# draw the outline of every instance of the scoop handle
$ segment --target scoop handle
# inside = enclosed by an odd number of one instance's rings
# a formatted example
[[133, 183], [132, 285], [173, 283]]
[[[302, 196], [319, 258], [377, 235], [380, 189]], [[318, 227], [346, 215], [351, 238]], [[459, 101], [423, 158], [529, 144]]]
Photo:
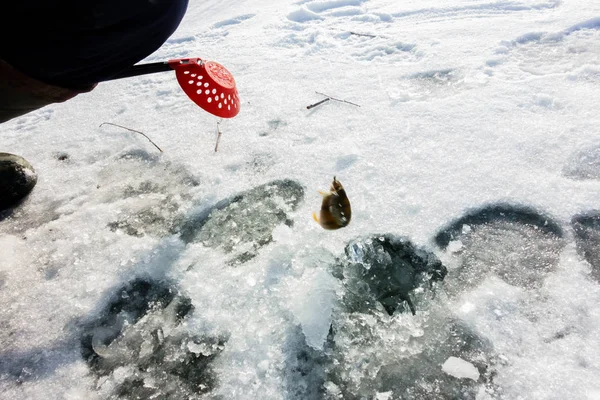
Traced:
[[157, 63], [152, 63], [135, 65], [124, 70], [119, 73], [108, 78], [105, 80], [107, 81], [125, 78], [142, 75], [155, 73], [168, 71], [172, 70], [172, 69], [168, 62], [155, 62]]
[[202, 60], [199, 58], [182, 58], [180, 59], [175, 59], [167, 61], [134, 65], [109, 78], [105, 79], [105, 81], [113, 80], [143, 75], [174, 70], [179, 65], [184, 65], [194, 61], [198, 62], [200, 64]]

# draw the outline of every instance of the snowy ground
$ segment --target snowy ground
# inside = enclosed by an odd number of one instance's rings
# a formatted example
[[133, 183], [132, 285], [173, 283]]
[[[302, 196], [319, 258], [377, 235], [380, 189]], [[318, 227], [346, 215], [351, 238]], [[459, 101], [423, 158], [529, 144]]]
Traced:
[[[596, 212], [600, 187], [600, 2], [545, 0], [428, 0], [401, 2], [388, 0], [214, 1], [192, 0], [187, 15], [173, 37], [146, 62], [196, 56], [222, 63], [235, 75], [242, 103], [240, 115], [222, 123], [223, 137], [215, 154], [216, 119], [187, 100], [171, 72], [101, 84], [92, 92], [1, 125], [1, 151], [23, 155], [36, 167], [40, 180], [26, 203], [0, 218], [0, 398], [9, 399], [205, 398], [210, 399], [432, 399], [437, 398], [600, 399], [600, 212]], [[334, 175], [344, 184], [352, 205], [353, 219], [347, 228], [326, 232], [311, 219]], [[376, 301], [387, 282], [387, 273], [405, 280], [403, 292], [384, 301]], [[142, 136], [103, 123], [111, 122], [144, 132], [165, 151], [161, 154]], [[317, 91], [361, 105], [330, 101], [309, 111], [305, 107], [322, 99]], [[448, 273], [442, 281], [434, 279], [443, 266]]]

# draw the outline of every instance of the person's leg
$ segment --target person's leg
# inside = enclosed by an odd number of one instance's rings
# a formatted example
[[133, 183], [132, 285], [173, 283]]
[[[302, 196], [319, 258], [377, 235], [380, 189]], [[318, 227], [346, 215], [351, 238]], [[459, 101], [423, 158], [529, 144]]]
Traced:
[[147, 57], [159, 49], [178, 27], [187, 9], [188, 0], [89, 0], [82, 1], [61, 0], [34, 0], [22, 2], [9, 2], [10, 18], [6, 20], [10, 27], [0, 26], [11, 37], [3, 45], [1, 58], [11, 66], [27, 75], [45, 83], [76, 90], [106, 80]]
[[[7, 121], [53, 103], [63, 102], [74, 97], [81, 92], [44, 83], [21, 73], [13, 68], [4, 61], [0, 60], [0, 98], [0, 123]], [[94, 88], [90, 87], [88, 91]]]
[[[3, 44], [0, 62], [0, 123], [4, 122], [53, 103], [63, 102], [80, 93], [92, 90], [98, 82], [108, 79], [145, 58], [158, 49], [177, 28], [187, 9], [188, 0], [89, 0], [81, 1], [59, 0], [33, 0], [24, 2], [10, 2], [4, 7], [0, 20], [0, 34], [7, 39]], [[20, 157], [0, 152], [0, 211], [17, 204], [26, 197], [36, 184], [37, 176], [29, 163]]]
[[75, 2], [63, 0], [50, 2], [34, 1], [10, 3], [4, 17], [11, 15], [0, 26], [1, 32], [11, 38], [3, 43], [0, 64], [0, 123], [50, 104], [65, 101], [80, 93], [92, 90], [98, 82], [108, 79], [145, 58], [161, 47], [179, 25], [187, 9], [188, 0], [96, 0]]

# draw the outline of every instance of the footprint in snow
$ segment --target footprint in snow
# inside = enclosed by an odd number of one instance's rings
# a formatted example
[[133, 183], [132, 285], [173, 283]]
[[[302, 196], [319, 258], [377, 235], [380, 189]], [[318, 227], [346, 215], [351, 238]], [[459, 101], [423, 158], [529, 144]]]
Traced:
[[241, 15], [228, 19], [216, 23], [210, 28], [214, 29], [217, 29], [234, 25], [237, 25], [254, 17], [257, 14], [243, 14], [245, 15]]
[[493, 57], [488, 60], [486, 64], [487, 68], [485, 72], [489, 75], [503, 76], [507, 79], [520, 80], [551, 75], [563, 75], [570, 81], [576, 81], [580, 80], [600, 82], [597, 66], [598, 48], [597, 44], [600, 39], [600, 18], [595, 18], [577, 24], [558, 32], [531, 32], [520, 36], [513, 40], [505, 41], [498, 46]]
[[472, 18], [488, 18], [500, 15], [508, 15], [516, 13], [533, 13], [555, 8], [561, 5], [561, 0], [556, 0], [546, 1], [542, 0], [540, 1], [516, 1], [496, 2], [498, 1], [484, 2], [474, 1], [468, 4], [452, 5], [445, 5], [438, 7], [418, 7], [419, 3], [413, 3], [418, 6], [412, 9], [408, 8], [404, 11], [400, 11], [390, 14], [395, 19], [409, 19], [417, 21], [421, 23], [428, 22], [437, 22], [457, 19], [462, 20], [467, 15]]
[[300, 7], [288, 14], [287, 19], [290, 21], [298, 23], [303, 23], [315, 20], [322, 20], [329, 17], [353, 17], [359, 15], [365, 14], [366, 12], [361, 6], [369, 0], [335, 0], [323, 1], [319, 0], [313, 1], [304, 1]]

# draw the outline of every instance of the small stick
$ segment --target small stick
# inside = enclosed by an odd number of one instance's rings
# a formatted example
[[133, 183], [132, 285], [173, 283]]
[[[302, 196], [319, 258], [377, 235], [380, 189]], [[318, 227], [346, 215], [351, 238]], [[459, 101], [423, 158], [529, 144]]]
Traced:
[[108, 122], [104, 122], [99, 126], [101, 127], [106, 124], [116, 126], [133, 132], [138, 133], [142, 135], [148, 139], [160, 152], [163, 152], [163, 150], [150, 139], [147, 135], [142, 132], [135, 130], [116, 124]]
[[219, 127], [219, 125], [221, 121], [221, 119], [220, 118], [217, 122], [217, 139], [215, 147], [215, 152], [217, 152], [219, 143], [222, 133]]
[[368, 37], [374, 38], [378, 37], [376, 35], [366, 34], [359, 33], [351, 31], [349, 33], [352, 35]]
[[332, 100], [349, 104], [359, 107], [362, 107], [359, 105], [345, 100], [337, 99], [335, 98], [330, 96], [323, 93], [318, 92], [314, 92], [316, 93], [324, 96]]
[[322, 104], [332, 99], [328, 97], [316, 103], [312, 104], [308, 106], [307, 105], [307, 109], [310, 109]]

